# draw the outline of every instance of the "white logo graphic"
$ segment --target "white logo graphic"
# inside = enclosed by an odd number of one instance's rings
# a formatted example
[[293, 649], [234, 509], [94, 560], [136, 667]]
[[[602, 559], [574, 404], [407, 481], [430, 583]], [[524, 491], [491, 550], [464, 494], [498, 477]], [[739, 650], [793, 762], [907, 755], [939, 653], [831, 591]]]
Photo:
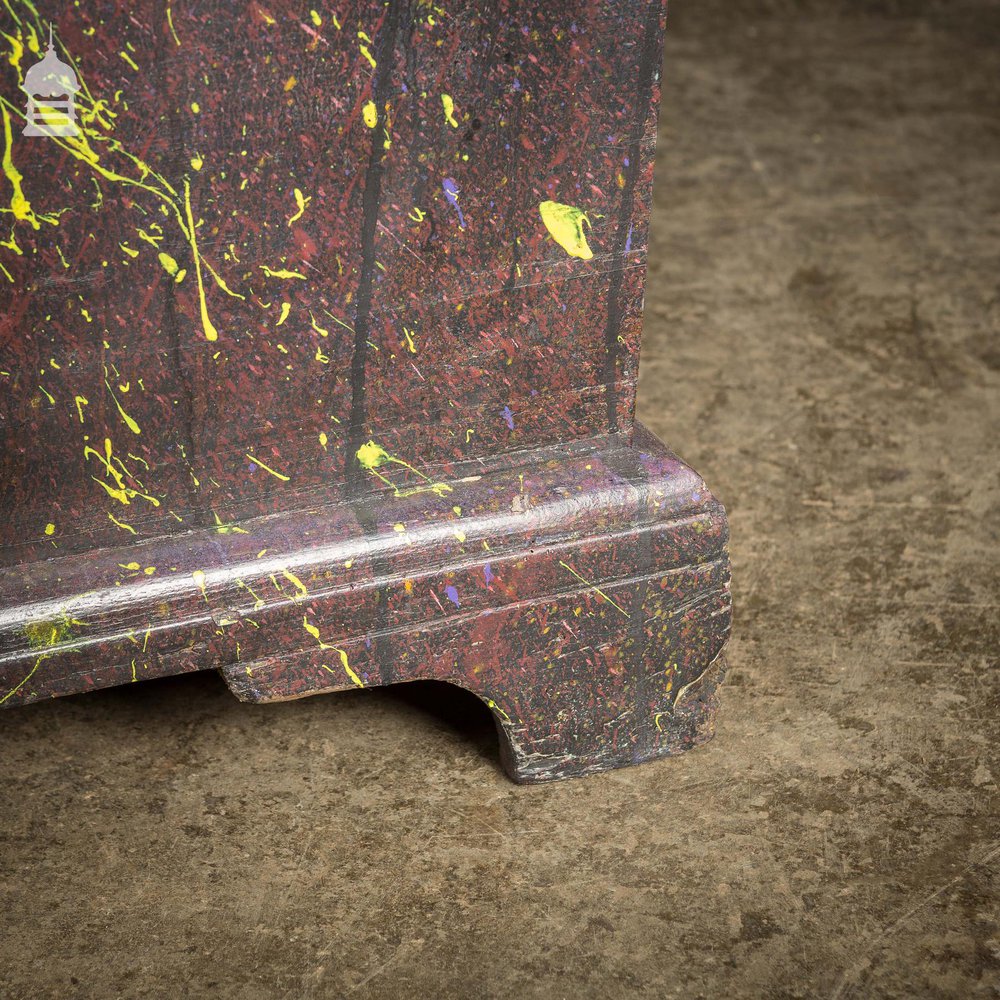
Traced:
[[81, 88], [74, 69], [59, 59], [54, 50], [51, 24], [48, 48], [43, 58], [27, 70], [22, 88], [28, 94], [27, 113], [27, 124], [22, 133], [26, 136], [80, 136], [80, 131], [76, 123], [74, 96]]

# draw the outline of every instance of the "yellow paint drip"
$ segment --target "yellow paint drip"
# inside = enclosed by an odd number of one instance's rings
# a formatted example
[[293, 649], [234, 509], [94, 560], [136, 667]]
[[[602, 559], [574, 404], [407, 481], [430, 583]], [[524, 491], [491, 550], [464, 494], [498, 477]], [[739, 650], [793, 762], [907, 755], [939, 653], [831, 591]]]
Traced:
[[[120, 415], [128, 428], [136, 435], [140, 435], [141, 431], [139, 426], [135, 420], [130, 416], [126, 412], [115, 394], [107, 377], [105, 377], [105, 383]], [[106, 367], [104, 372], [108, 373]]]
[[454, 128], [458, 128], [459, 124], [454, 115], [455, 106], [452, 97], [446, 93], [442, 93], [441, 97], [446, 121]]
[[218, 340], [218, 333], [211, 321], [208, 312], [203, 279], [201, 271], [201, 260], [197, 245], [195, 221], [192, 213], [190, 193], [190, 185], [186, 179], [184, 186], [185, 200], [185, 208], [188, 230], [188, 236], [194, 260], [196, 277], [199, 294], [200, 314], [204, 333], [207, 340], [211, 342]]
[[576, 207], [551, 201], [544, 201], [539, 206], [541, 217], [548, 231], [553, 238], [570, 256], [586, 260], [591, 259], [593, 254], [587, 242], [584, 232], [584, 223], [589, 229], [590, 221], [586, 214]]
[[1, 211], [12, 213], [16, 221], [26, 221], [37, 231], [40, 227], [40, 223], [23, 191], [22, 184], [23, 177], [13, 163], [12, 154], [13, 140], [10, 117], [5, 104], [0, 108], [2, 112], [5, 147], [1, 163], [3, 171], [12, 188], [10, 208]]

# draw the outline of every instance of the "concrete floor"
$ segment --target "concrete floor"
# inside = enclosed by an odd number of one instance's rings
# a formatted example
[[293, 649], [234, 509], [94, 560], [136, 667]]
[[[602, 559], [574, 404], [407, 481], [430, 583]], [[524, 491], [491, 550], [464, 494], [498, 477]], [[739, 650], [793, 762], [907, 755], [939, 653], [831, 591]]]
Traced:
[[0, 998], [265, 998], [970, 997], [1000, 997], [1000, 824], [998, 820], [998, 425], [1000, 421], [1000, 5], [984, 2], [677, 0], [670, 24], [640, 405], [641, 417], [706, 475], [731, 510], [737, 620], [717, 740], [688, 756], [579, 781], [519, 789], [501, 774], [489, 716], [460, 694], [415, 687], [256, 708], [238, 705], [211, 674], [48, 703], [4, 715], [0, 724]]

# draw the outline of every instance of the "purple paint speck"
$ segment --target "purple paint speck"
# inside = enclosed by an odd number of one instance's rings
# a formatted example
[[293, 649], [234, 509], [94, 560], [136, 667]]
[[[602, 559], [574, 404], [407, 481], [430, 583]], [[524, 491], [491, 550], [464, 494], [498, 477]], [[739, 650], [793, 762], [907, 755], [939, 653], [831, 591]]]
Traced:
[[448, 585], [445, 589], [446, 596], [456, 607], [460, 607], [460, 602], [457, 590], [453, 585]]
[[445, 178], [442, 185], [446, 200], [454, 207], [458, 215], [460, 227], [465, 229], [465, 221], [461, 209], [458, 204], [458, 196], [459, 190], [456, 181], [451, 178]]
[[509, 407], [506, 404], [501, 414], [509, 429], [514, 430], [514, 421], [513, 414]]
[[629, 229], [627, 236], [625, 247], [625, 251], [626, 253], [630, 252], [631, 248], [633, 229], [634, 227], [631, 223]]
[[492, 571], [489, 563], [485, 563], [483, 567], [483, 571], [486, 584], [489, 588], [494, 578], [494, 575]]

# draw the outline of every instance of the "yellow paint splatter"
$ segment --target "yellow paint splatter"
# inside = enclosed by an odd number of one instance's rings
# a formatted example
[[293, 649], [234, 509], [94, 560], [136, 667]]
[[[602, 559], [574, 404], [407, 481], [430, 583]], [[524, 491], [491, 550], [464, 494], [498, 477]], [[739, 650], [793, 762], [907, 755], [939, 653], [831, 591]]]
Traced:
[[362, 114], [365, 125], [370, 129], [374, 129], [377, 125], [378, 119], [377, 107], [372, 100], [368, 100], [362, 107]]
[[283, 569], [281, 574], [294, 585], [298, 591], [300, 597], [308, 597], [308, 590], [299, 578], [289, 570]]
[[324, 432], [319, 433], [319, 441], [325, 452], [327, 450], [328, 440], [328, 435]]
[[293, 223], [302, 217], [306, 208], [312, 199], [311, 196], [307, 197], [303, 195], [303, 192], [298, 188], [294, 188], [293, 194], [297, 207], [297, 211], [288, 220], [288, 226], [291, 227]]
[[265, 265], [259, 265], [260, 269], [269, 277], [281, 279], [293, 279], [306, 280], [306, 276], [299, 272], [286, 269], [273, 269]]
[[89, 401], [81, 395], [77, 395], [75, 398], [75, 402], [81, 424], [84, 423], [84, 418], [82, 410], [82, 406], [89, 405]]
[[199, 171], [202, 169], [204, 163], [203, 159], [198, 153], [191, 157], [190, 164], [194, 170]]
[[199, 569], [192, 572], [192, 577], [195, 583], [199, 588], [206, 603], [209, 603], [206, 588], [206, 574], [201, 570]]
[[[440, 482], [435, 483], [428, 477], [408, 463], [392, 455], [370, 439], [358, 449], [356, 456], [360, 465], [386, 485], [392, 488], [397, 499], [431, 491], [440, 497], [452, 491], [452, 487]], [[404, 467], [426, 482], [421, 485], [401, 489], [387, 477], [377, 470], [386, 464], [395, 464]]]
[[127, 531], [133, 535], [137, 534], [136, 530], [130, 525], [117, 519], [108, 511], [108, 518], [118, 527], [123, 530]]
[[55, 531], [55, 524], [50, 522], [46, 525], [45, 530], [45, 534], [50, 537]]
[[136, 435], [140, 435], [141, 431], [137, 422], [126, 412], [115, 394], [107, 377], [107, 370], [105, 367], [105, 383], [120, 415], [128, 428]]
[[544, 201], [539, 206], [541, 217], [548, 231], [553, 238], [570, 256], [586, 260], [592, 258], [593, 254], [587, 242], [584, 232], [584, 223], [590, 228], [590, 221], [586, 214], [577, 208], [552, 201]]
[[377, 63], [366, 44], [361, 44], [359, 47], [362, 55], [369, 63], [373, 69], [377, 68]]
[[303, 620], [303, 625], [308, 634], [309, 634], [318, 641], [320, 648], [327, 649], [332, 648], [322, 642], [319, 628], [308, 621], [308, 617], [304, 615]]
[[455, 106], [452, 97], [446, 93], [442, 93], [441, 97], [446, 121], [454, 128], [458, 128], [459, 124], [454, 115]]
[[495, 703], [492, 699], [486, 698], [485, 701], [488, 707], [499, 714], [506, 722], [510, 723], [511, 721], [510, 716]]
[[[359, 687], [364, 687], [363, 681], [350, 666], [346, 652], [334, 645], [327, 644], [322, 641], [319, 628], [307, 620], [309, 616], [303, 616], [303, 626], [307, 633], [315, 639], [322, 650], [333, 650], [339, 654], [344, 671], [354, 684]], [[325, 663], [320, 666], [329, 673], [335, 675], [334, 671]]]
[[54, 647], [72, 636], [71, 621], [65, 614], [62, 619], [45, 621], [31, 622], [25, 625], [22, 630], [30, 646], [34, 649], [45, 649]]
[[321, 336], [326, 337], [329, 335], [329, 330], [319, 326], [311, 311], [310, 314], [310, 318], [311, 328], [316, 332], [320, 333]]
[[31, 680], [41, 663], [47, 658], [45, 655], [40, 655], [26, 676], [12, 689], [0, 699], [0, 706], [8, 700], [18, 693], [21, 688]]
[[90, 477], [96, 482], [112, 497], [124, 505], [129, 505], [132, 499], [138, 497], [144, 499], [155, 507], [160, 507], [160, 500], [126, 483], [125, 475], [140, 486], [140, 482], [114, 454], [111, 440], [106, 437], [104, 455], [89, 446], [84, 447], [84, 457], [88, 459], [94, 456], [104, 468], [104, 475], [112, 480], [114, 486], [94, 476]]
[[40, 229], [40, 220], [57, 224], [57, 220], [49, 216], [37, 217], [23, 191], [22, 184], [23, 177], [14, 165], [12, 157], [13, 140], [10, 116], [4, 103], [1, 107], [5, 147], [1, 164], [4, 173], [12, 189], [10, 208], [0, 210], [5, 213], [13, 214], [15, 221], [26, 221], [36, 230]]
[[[364, 687], [364, 683], [354, 670], [350, 666], [346, 652], [336, 647], [331, 647], [339, 654], [342, 666], [345, 672], [354, 684], [358, 687]], [[321, 664], [322, 668], [334, 675], [334, 671], [326, 664]]]
[[180, 48], [181, 43], [177, 35], [173, 22], [171, 6], [167, 5], [166, 14], [169, 28], [176, 45]]
[[181, 283], [186, 275], [187, 272], [179, 266], [178, 262], [170, 255], [162, 251], [158, 253], [158, 259], [161, 265], [168, 274], [173, 277], [176, 283]]
[[564, 561], [560, 560], [560, 564], [578, 579], [597, 593], [621, 612], [626, 618], [630, 618], [630, 614], [609, 596], [600, 588], [595, 586], [588, 581]]
[[223, 522], [220, 518], [217, 512], [212, 511], [215, 522], [215, 531], [220, 534], [249, 534], [249, 532], [233, 523]]
[[138, 72], [139, 68], [138, 66], [128, 53], [124, 51], [120, 51], [119, 54], [122, 59], [134, 70]]
[[283, 325], [287, 319], [290, 312], [291, 304], [286, 301], [281, 304], [278, 321], [275, 326], [279, 327]]
[[413, 337], [414, 331], [413, 331], [403, 326], [403, 331], [406, 345], [411, 353], [417, 353], [415, 343]]
[[252, 462], [280, 480], [287, 482], [291, 478], [274, 470], [252, 455], [246, 452], [246, 457]]

